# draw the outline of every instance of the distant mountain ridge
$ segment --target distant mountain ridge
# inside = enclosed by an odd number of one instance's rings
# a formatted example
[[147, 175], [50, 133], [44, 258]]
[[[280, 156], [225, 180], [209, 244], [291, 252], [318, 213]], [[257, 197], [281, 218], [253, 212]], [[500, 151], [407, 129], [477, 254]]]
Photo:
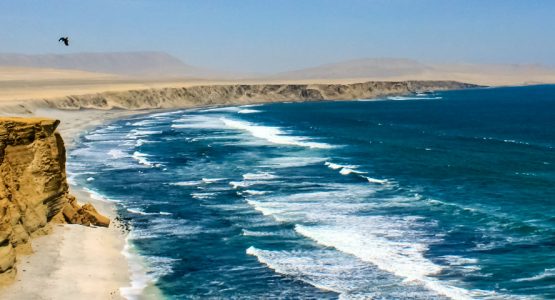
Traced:
[[388, 58], [367, 58], [340, 62], [275, 74], [268, 77], [273, 79], [306, 80], [324, 79], [329, 80], [342, 79], [381, 80], [399, 81], [408, 80], [449, 80], [490, 85], [503, 85], [547, 83], [555, 83], [555, 69], [546, 66], [534, 64], [483, 64], [455, 63], [449, 64], [425, 63], [410, 59]]
[[[77, 70], [99, 74], [89, 74], [89, 77], [113, 75], [128, 78], [136, 78], [161, 80], [174, 79], [242, 80], [284, 82], [336, 82], [344, 80], [364, 82], [369, 81], [447, 80], [487, 85], [511, 85], [555, 83], [555, 69], [540, 65], [512, 64], [448, 64], [426, 63], [410, 59], [394, 58], [370, 58], [351, 60], [267, 75], [240, 73], [222, 72], [189, 65], [169, 54], [161, 52], [109, 52], [102, 53], [46, 54], [37, 55], [15, 54], [0, 54], [0, 68], [20, 68]], [[10, 77], [7, 70], [5, 76]]]
[[113, 52], [109, 53], [85, 53], [63, 54], [42, 54], [38, 55], [16, 54], [0, 54], [0, 66], [61, 69], [78, 70], [91, 72], [104, 73], [136, 77], [195, 77], [216, 76], [216, 72], [186, 64], [177, 58], [166, 53], [160, 52]]
[[412, 74], [419, 74], [429, 69], [429, 66], [414, 60], [409, 59], [391, 58], [369, 58], [365, 59], [359, 59], [327, 64], [291, 71], [279, 73], [270, 77], [283, 77], [299, 79], [330, 78], [328, 79], [343, 78], [388, 77]]

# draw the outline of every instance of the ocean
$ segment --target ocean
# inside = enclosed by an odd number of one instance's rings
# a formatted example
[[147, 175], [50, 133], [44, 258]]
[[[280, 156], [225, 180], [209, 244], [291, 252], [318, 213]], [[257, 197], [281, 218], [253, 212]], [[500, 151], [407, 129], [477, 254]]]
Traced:
[[87, 189], [96, 198], [114, 202], [121, 217], [132, 226], [125, 251], [131, 262], [133, 286], [121, 291], [129, 299], [144, 297], [145, 287], [155, 285], [167, 299], [555, 299], [555, 85], [449, 91], [370, 100], [283, 103], [230, 107], [216, 107], [151, 113], [117, 120], [83, 134], [77, 146], [69, 152], [68, 171], [73, 181]]

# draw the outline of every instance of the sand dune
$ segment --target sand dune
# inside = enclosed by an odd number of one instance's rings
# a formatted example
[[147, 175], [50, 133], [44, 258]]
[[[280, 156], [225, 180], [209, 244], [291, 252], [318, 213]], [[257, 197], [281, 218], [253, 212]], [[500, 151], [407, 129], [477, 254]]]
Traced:
[[99, 73], [76, 70], [45, 68], [16, 67], [4, 66], [0, 66], [0, 83], [19, 81], [41, 81], [64, 80], [69, 80], [69, 81], [77, 79], [85, 80], [114, 79], [119, 78], [115, 74]]

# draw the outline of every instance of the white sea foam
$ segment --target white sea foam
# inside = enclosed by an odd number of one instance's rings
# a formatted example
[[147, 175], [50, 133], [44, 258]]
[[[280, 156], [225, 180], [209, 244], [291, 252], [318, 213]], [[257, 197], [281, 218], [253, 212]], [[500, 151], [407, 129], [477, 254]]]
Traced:
[[243, 181], [232, 181], [228, 183], [230, 184], [228, 185], [233, 186], [231, 187], [235, 189], [247, 187], [253, 184]]
[[443, 267], [426, 258], [425, 254], [430, 244], [440, 241], [442, 235], [428, 235], [429, 228], [435, 226], [431, 221], [425, 222], [423, 218], [416, 216], [396, 217], [356, 215], [360, 211], [367, 211], [375, 207], [411, 205], [413, 200], [405, 197], [401, 199], [375, 199], [375, 201], [360, 201], [370, 194], [368, 190], [352, 184], [349, 189], [341, 189], [322, 192], [302, 193], [279, 197], [261, 197], [256, 200], [248, 199], [247, 203], [263, 214], [274, 218], [276, 221], [295, 224], [295, 231], [301, 235], [305, 236], [326, 247], [332, 247], [344, 253], [350, 254], [387, 272], [404, 279], [407, 284], [416, 284], [438, 293], [454, 299], [470, 299], [488, 292], [467, 290], [457, 287], [451, 283], [438, 280], [433, 277], [442, 271]]
[[124, 248], [121, 253], [122, 253], [128, 262], [130, 277], [131, 285], [128, 287], [122, 287], [119, 289], [121, 294], [125, 299], [132, 300], [138, 299], [141, 296], [142, 292], [148, 285], [153, 283], [154, 279], [147, 274], [147, 270], [144, 262], [141, 256], [139, 256], [130, 244], [129, 237], [128, 235]]
[[69, 185], [72, 186], [76, 185], [77, 183], [75, 179], [76, 175], [72, 174], [68, 174], [67, 178], [66, 179]]
[[144, 289], [156, 283], [160, 277], [173, 273], [172, 265], [178, 260], [173, 258], [152, 256], [145, 256], [139, 255], [130, 242], [133, 232], [131, 232], [126, 239], [126, 242], [121, 253], [127, 258], [129, 268], [131, 285], [128, 287], [121, 287], [119, 290], [121, 295], [126, 299], [131, 300], [142, 299]]
[[226, 180], [226, 178], [202, 178], [202, 182], [203, 182], [207, 184], [213, 183], [221, 181]]
[[420, 96], [416, 97], [404, 96], [390, 96], [392, 97], [387, 97], [388, 100], [399, 100], [397, 101], [404, 100], [439, 100], [443, 98], [439, 96], [431, 97], [426, 97]]
[[308, 141], [308, 138], [291, 136], [286, 135], [279, 127], [273, 127], [257, 125], [248, 122], [221, 118], [220, 120], [227, 126], [234, 129], [237, 129], [249, 132], [252, 136], [263, 139], [275, 144], [306, 147], [324, 149], [332, 148], [332, 146], [328, 144]]
[[389, 181], [384, 179], [378, 179], [366, 176], [362, 176], [362, 174], [367, 174], [367, 172], [356, 170], [360, 166], [352, 165], [345, 165], [334, 163], [327, 161], [325, 163], [326, 167], [327, 166], [331, 169], [336, 170], [340, 169], [339, 173], [342, 175], [346, 175], [355, 174], [365, 179], [370, 183], [376, 184], [380, 184], [384, 185], [388, 183], [389, 183]]
[[348, 175], [353, 173], [354, 174], [365, 174], [366, 172], [355, 170], [357, 169], [346, 168], [342, 168], [339, 173], [342, 175]]
[[216, 107], [212, 108], [209, 108], [201, 110], [201, 112], [236, 112], [240, 110], [240, 108], [236, 107]]
[[159, 213], [153, 213], [143, 212], [145, 211], [139, 208], [127, 208], [127, 211], [134, 214], [145, 215], [159, 215]]
[[553, 268], [550, 268], [546, 269], [542, 272], [530, 277], [520, 278], [514, 280], [512, 281], [519, 282], [525, 282], [536, 281], [551, 278], [555, 278], [555, 269]]
[[[430, 277], [441, 273], [442, 267], [425, 258], [423, 254], [428, 248], [427, 243], [418, 239], [412, 241], [397, 237], [394, 235], [409, 236], [419, 236], [417, 232], [407, 230], [407, 223], [396, 220], [379, 217], [364, 217], [359, 220], [352, 218], [347, 222], [343, 224], [312, 226], [296, 225], [295, 229], [298, 233], [314, 240], [318, 243], [329, 247], [333, 247], [343, 252], [354, 255], [364, 261], [374, 264], [379, 268], [403, 278], [408, 282], [419, 284], [438, 293], [454, 299], [471, 299], [475, 296], [474, 292], [453, 286]], [[379, 228], [378, 231], [372, 228]]]
[[259, 113], [262, 111], [250, 109], [242, 109], [237, 112], [237, 113], [242, 114], [248, 114]]
[[132, 156], [132, 158], [139, 162], [141, 164], [150, 167], [157, 167], [162, 166], [159, 164], [150, 162], [147, 158], [148, 157], [152, 155], [145, 154], [138, 151], [135, 151]]
[[259, 107], [264, 105], [262, 104], [247, 104], [249, 105], [244, 105], [240, 106], [240, 108], [244, 108]]
[[247, 173], [243, 175], [243, 179], [246, 180], [269, 180], [278, 178], [277, 176], [271, 173], [265, 172], [261, 172], [257, 173]]
[[91, 182], [95, 180], [95, 178], [93, 177], [89, 177], [85, 180], [88, 182]]
[[110, 140], [110, 137], [105, 134], [95, 132], [93, 133], [85, 134], [83, 137], [88, 140], [93, 141], [97, 141]]
[[437, 258], [444, 261], [448, 265], [452, 268], [455, 268], [465, 273], [471, 273], [476, 272], [481, 270], [481, 268], [478, 264], [478, 259], [459, 256], [457, 255], [447, 255]]
[[134, 129], [129, 132], [126, 137], [132, 139], [136, 139], [156, 134], [160, 134], [163, 132], [159, 130], [148, 130]]
[[127, 211], [134, 214], [143, 215], [171, 215], [171, 213], [167, 212], [162, 212], [164, 211], [158, 212], [145, 212], [143, 209], [139, 208], [126, 208]]
[[373, 208], [376, 204], [360, 201], [375, 192], [365, 187], [359, 185], [350, 187], [349, 192], [345, 190], [338, 190], [314, 192], [301, 193], [284, 196], [264, 196], [253, 199], [247, 199], [247, 203], [266, 216], [270, 216], [279, 222], [312, 222], [333, 221], [337, 218], [342, 216], [337, 214], [344, 214], [355, 213], [359, 211]]
[[229, 185], [233, 187], [234, 189], [243, 188], [247, 188], [251, 186], [258, 185], [262, 185], [272, 183], [276, 182], [275, 181], [265, 180], [245, 180], [243, 181], [233, 181], [229, 182]]
[[276, 236], [280, 236], [282, 237], [287, 236], [291, 237], [295, 235], [294, 232], [281, 230], [282, 231], [255, 231], [244, 229], [242, 231], [242, 235], [244, 236], [261, 237]]
[[183, 181], [179, 182], [169, 183], [169, 185], [178, 186], [195, 186], [199, 185], [203, 183], [203, 181]]
[[250, 190], [244, 190], [243, 193], [250, 195], [256, 196], [257, 195], [264, 195], [268, 193], [267, 191]]
[[323, 290], [336, 292], [340, 294], [339, 299], [431, 299], [438, 298], [436, 294], [414, 285], [407, 285], [397, 278], [379, 270], [373, 266], [359, 260], [352, 256], [333, 250], [311, 250], [277, 251], [262, 250], [251, 246], [245, 252], [256, 257], [258, 261], [276, 272], [302, 281]]
[[157, 121], [150, 119], [145, 119], [131, 124], [131, 126], [147, 126], [151, 125], [156, 124]]
[[186, 115], [181, 118], [173, 121], [172, 128], [181, 129], [228, 129], [223, 122], [217, 117], [205, 115]]
[[139, 147], [145, 144], [149, 143], [153, 143], [153, 141], [150, 141], [142, 139], [139, 139], [135, 140], [135, 142], [134, 146], [136, 147]]
[[335, 170], [345, 168], [355, 168], [359, 166], [351, 165], [343, 165], [330, 162], [323, 163], [331, 169]]
[[212, 198], [218, 194], [214, 193], [206, 192], [208, 193], [191, 193], [191, 196], [195, 199], [201, 200], [204, 199], [208, 199]]
[[125, 158], [123, 157], [128, 157], [128, 154], [124, 152], [120, 149], [112, 149], [107, 152], [108, 156], [109, 154], [112, 158], [116, 159]]
[[177, 114], [183, 113], [185, 111], [181, 110], [177, 110], [179, 111], [172, 111], [159, 113], [151, 114], [150, 117], [157, 118], [163, 117], [170, 116]]
[[386, 184], [390, 181], [383, 179], [378, 179], [370, 177], [365, 177], [368, 181], [369, 183]]
[[178, 129], [228, 129], [230, 128], [245, 131], [257, 138], [263, 139], [273, 144], [277, 144], [315, 148], [320, 148], [324, 149], [329, 148], [333, 146], [323, 143], [309, 141], [309, 139], [304, 137], [290, 136], [286, 135], [280, 128], [276, 127], [262, 126], [247, 122], [212, 116], [198, 115], [188, 115], [173, 121], [172, 127]]
[[297, 156], [295, 157], [280, 157], [267, 159], [262, 165], [264, 167], [280, 168], [284, 168], [301, 167], [321, 163], [326, 160], [326, 158], [318, 157], [309, 157]]
[[343, 165], [330, 162], [325, 162], [325, 165], [334, 170], [341, 170], [338, 172], [342, 175], [348, 175], [352, 173], [357, 174], [364, 174], [367, 172], [362, 172], [355, 169], [359, 166], [353, 165]]

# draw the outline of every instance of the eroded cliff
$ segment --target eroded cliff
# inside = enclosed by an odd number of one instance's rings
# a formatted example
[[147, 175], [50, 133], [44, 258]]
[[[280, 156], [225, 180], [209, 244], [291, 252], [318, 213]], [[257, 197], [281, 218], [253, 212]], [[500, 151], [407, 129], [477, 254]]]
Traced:
[[118, 92], [106, 92], [94, 94], [72, 96], [56, 99], [44, 100], [48, 107], [62, 109], [112, 109], [116, 108], [125, 109], [183, 108], [207, 105], [223, 105], [289, 101], [344, 100], [362, 98], [374, 98], [383, 96], [400, 95], [417, 92], [473, 88], [479, 86], [470, 84], [451, 81], [408, 81], [390, 82], [372, 81], [363, 83], [345, 84], [255, 84], [233, 85], [215, 85], [137, 90]]
[[65, 166], [66, 154], [62, 138], [56, 129], [60, 121], [40, 118], [0, 118], [0, 282], [14, 277], [16, 272], [15, 264], [17, 253], [31, 252], [29, 239], [34, 236], [47, 233], [52, 222], [107, 226], [110, 220], [100, 215], [89, 205], [80, 206], [76, 202], [74, 197], [69, 194], [66, 179]]

